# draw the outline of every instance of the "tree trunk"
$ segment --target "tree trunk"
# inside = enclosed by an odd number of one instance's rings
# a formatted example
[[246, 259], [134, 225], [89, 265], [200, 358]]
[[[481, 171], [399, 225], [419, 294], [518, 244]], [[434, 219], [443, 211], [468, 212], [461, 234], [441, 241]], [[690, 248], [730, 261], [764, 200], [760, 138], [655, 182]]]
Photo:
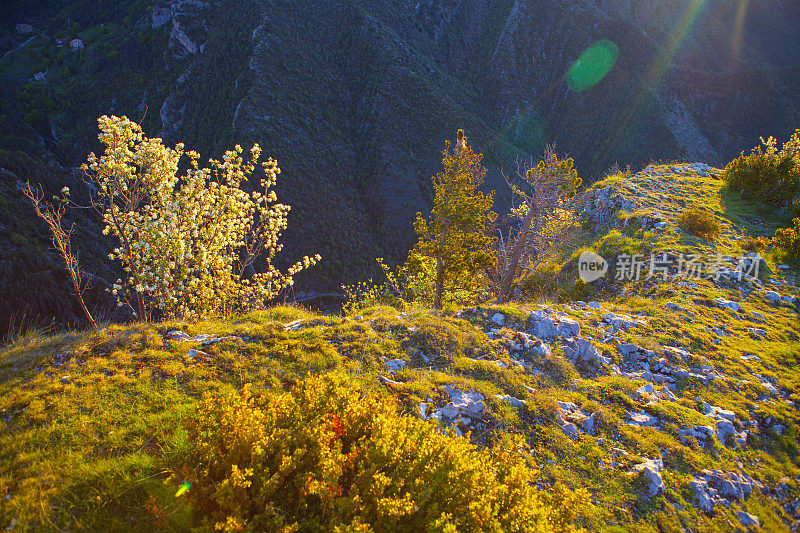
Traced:
[[498, 292], [498, 300], [502, 302], [507, 300], [525, 247], [529, 237], [530, 228], [534, 218], [534, 209], [529, 206], [528, 212], [523, 222], [520, 233], [516, 241]]
[[442, 309], [443, 303], [444, 265], [443, 254], [447, 236], [445, 232], [442, 232], [440, 238], [440, 244], [436, 259], [436, 279], [435, 294], [434, 309]]
[[79, 283], [75, 276], [74, 272], [70, 269], [70, 275], [73, 286], [73, 289], [83, 312], [92, 329], [96, 329], [97, 327], [96, 323], [85, 304], [80, 287]]

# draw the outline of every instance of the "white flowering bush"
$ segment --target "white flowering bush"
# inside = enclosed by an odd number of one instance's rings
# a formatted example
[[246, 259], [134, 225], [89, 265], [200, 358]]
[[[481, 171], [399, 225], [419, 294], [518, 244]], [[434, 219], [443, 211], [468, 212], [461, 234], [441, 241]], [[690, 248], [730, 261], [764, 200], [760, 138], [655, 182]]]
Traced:
[[[102, 214], [105, 223], [104, 234], [114, 234], [120, 241], [109, 257], [121, 261], [127, 275], [112, 287], [120, 305], [130, 305], [139, 316], [146, 319], [159, 315], [166, 318], [199, 316], [260, 307], [294, 282], [293, 275], [321, 260], [320, 255], [306, 256], [282, 273], [271, 262], [282, 247], [278, 240], [286, 226], [290, 206], [278, 203], [274, 188], [280, 169], [271, 157], [261, 164], [264, 172], [260, 190], [249, 192], [240, 189], [256, 168], [261, 152], [258, 144], [252, 147], [249, 160], [244, 161], [240, 145], [224, 154], [221, 162], [210, 158], [208, 168], [200, 168], [198, 152], [185, 151], [182, 142], [173, 149], [164, 145], [161, 139], [145, 137], [140, 126], [125, 117], [103, 116], [98, 119], [100, 133], [98, 137], [106, 149], [99, 158], [92, 152], [83, 168], [89, 177], [94, 204]], [[266, 271], [247, 276], [257, 259], [264, 257]], [[180, 159], [185, 156], [189, 159], [186, 175], [178, 176]]]

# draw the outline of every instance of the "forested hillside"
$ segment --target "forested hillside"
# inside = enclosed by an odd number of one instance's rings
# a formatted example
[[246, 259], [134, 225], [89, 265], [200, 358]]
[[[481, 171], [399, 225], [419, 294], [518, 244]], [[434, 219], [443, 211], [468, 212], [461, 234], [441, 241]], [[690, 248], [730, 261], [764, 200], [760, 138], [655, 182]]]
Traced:
[[[298, 290], [329, 290], [376, 272], [375, 256], [401, 262], [414, 240], [410, 225], [417, 211], [427, 211], [433, 196], [428, 179], [437, 169], [442, 140], [463, 127], [488, 166], [485, 190], [496, 189], [498, 206], [507, 206], [509, 195], [500, 173], [514, 168], [516, 159], [539, 155], [546, 142], [556, 142], [560, 151], [572, 155], [586, 184], [617, 163], [639, 168], [653, 160], [684, 159], [722, 165], [765, 135], [787, 136], [800, 121], [800, 7], [790, 2], [729, 3], [724, 1], [634, 2], [619, 1], [438, 0], [206, 2], [193, 0], [40, 2], [13, 0], [0, 7], [0, 168], [0, 232], [6, 251], [0, 259], [0, 330], [11, 320], [73, 322], [76, 315], [64, 295], [66, 278], [49, 250], [46, 235], [17, 191], [18, 180], [43, 183], [50, 194], [69, 184], [79, 197], [86, 190], [76, 166], [97, 148], [96, 118], [104, 114], [125, 115], [141, 123], [148, 135], [160, 135], [169, 143], [182, 141], [205, 156], [219, 157], [225, 148], [258, 142], [284, 169], [278, 193], [293, 208], [286, 246], [317, 249], [327, 260], [299, 280]], [[93, 304], [105, 309], [104, 290], [115, 277], [104, 257], [109, 244], [92, 236], [95, 220], [88, 212], [74, 214], [87, 231], [78, 243], [90, 274], [98, 276]], [[576, 85], [569, 75], [583, 52], [606, 40], [614, 54], [593, 84]]]

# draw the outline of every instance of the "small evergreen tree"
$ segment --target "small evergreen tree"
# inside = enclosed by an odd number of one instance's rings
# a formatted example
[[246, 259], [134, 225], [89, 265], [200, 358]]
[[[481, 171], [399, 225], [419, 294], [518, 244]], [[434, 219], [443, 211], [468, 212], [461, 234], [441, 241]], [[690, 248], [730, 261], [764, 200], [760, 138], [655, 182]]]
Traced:
[[496, 216], [491, 210], [493, 203], [493, 193], [486, 195], [477, 189], [483, 181], [486, 170], [481, 164], [482, 154], [475, 154], [467, 144], [463, 130], [458, 130], [456, 149], [451, 149], [450, 142], [446, 140], [443, 155], [444, 170], [432, 178], [435, 191], [434, 202], [429, 222], [419, 212], [413, 227], [420, 239], [409, 253], [407, 264], [410, 273], [421, 273], [435, 264], [434, 308], [441, 309], [446, 291], [474, 291], [479, 285], [477, 273], [495, 263], [495, 252], [491, 249], [494, 239], [486, 234], [487, 223], [493, 222]]

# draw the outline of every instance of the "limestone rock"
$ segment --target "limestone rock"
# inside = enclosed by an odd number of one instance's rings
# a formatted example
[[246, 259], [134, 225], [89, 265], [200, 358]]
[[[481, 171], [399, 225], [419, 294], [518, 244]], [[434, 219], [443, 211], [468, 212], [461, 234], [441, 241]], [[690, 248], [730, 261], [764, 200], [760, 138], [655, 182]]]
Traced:
[[720, 297], [714, 299], [718, 306], [724, 309], [728, 309], [734, 312], [740, 312], [741, 308], [740, 304]]
[[663, 462], [660, 458], [656, 460], [647, 460], [643, 463], [636, 465], [635, 469], [640, 472], [648, 484], [648, 496], [653, 497], [664, 492], [665, 486], [660, 471], [663, 467]]
[[553, 318], [546, 312], [542, 310], [531, 312], [529, 323], [529, 330], [538, 338], [544, 340], [549, 340], [558, 336], [567, 337], [576, 337], [580, 336], [580, 325], [574, 320], [568, 317], [559, 317]]
[[497, 398], [501, 401], [507, 403], [513, 407], [518, 408], [522, 408], [527, 406], [527, 401], [519, 399], [509, 395], [497, 395]]
[[659, 420], [657, 418], [647, 413], [643, 412], [627, 412], [627, 418], [625, 423], [629, 425], [638, 427], [655, 426]]
[[760, 527], [760, 521], [758, 517], [744, 511], [738, 511], [738, 517], [741, 524], [746, 527]]
[[449, 418], [454, 418], [460, 415], [476, 418], [481, 416], [485, 408], [484, 398], [483, 395], [477, 392], [465, 392], [450, 386], [444, 386], [445, 392], [450, 396], [451, 402], [447, 404], [444, 408], [440, 409], [441, 414]]
[[774, 304], [779, 304], [783, 302], [783, 300], [780, 294], [775, 291], [768, 291], [764, 294], [768, 301]]
[[388, 368], [390, 373], [395, 373], [402, 370], [407, 366], [407, 362], [397, 359], [392, 359], [385, 363]]

